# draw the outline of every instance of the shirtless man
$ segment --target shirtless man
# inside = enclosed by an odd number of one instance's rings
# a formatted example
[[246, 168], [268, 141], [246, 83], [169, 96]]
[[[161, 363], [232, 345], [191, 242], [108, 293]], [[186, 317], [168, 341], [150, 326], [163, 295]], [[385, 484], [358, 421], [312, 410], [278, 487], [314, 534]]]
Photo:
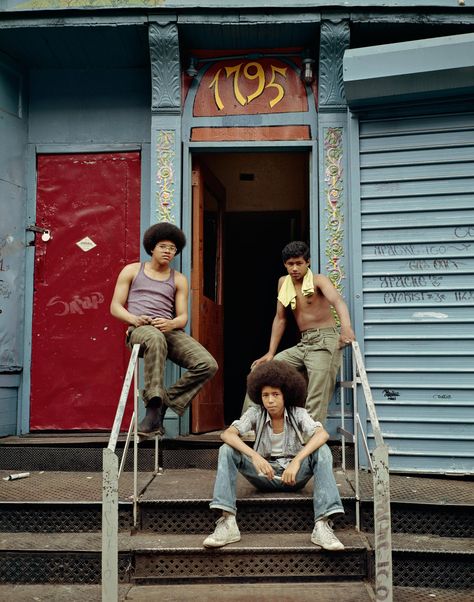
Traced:
[[[274, 359], [287, 362], [298, 369], [306, 369], [308, 376], [308, 389], [305, 407], [313, 419], [324, 424], [327, 414], [328, 404], [333, 394], [337, 375], [341, 360], [341, 348], [355, 340], [347, 305], [329, 279], [321, 274], [312, 274], [309, 268], [309, 248], [304, 242], [294, 241], [285, 246], [282, 252], [282, 258], [288, 275], [280, 278], [278, 284], [278, 296], [276, 314], [273, 321], [268, 352], [253, 362], [251, 368]], [[287, 324], [286, 308], [289, 304], [301, 334], [301, 340], [297, 345], [276, 354], [277, 349]], [[340, 322], [340, 332], [336, 325], [331, 306], [337, 312]], [[249, 404], [247, 399], [244, 407]]]
[[[171, 223], [162, 222], [149, 227], [143, 237], [144, 250], [152, 257], [148, 262], [127, 264], [118, 276], [110, 308], [112, 315], [130, 326], [127, 331], [127, 344], [131, 349], [134, 344], [140, 344], [144, 359], [144, 388], [142, 396], [146, 407], [146, 415], [137, 428], [140, 434], [164, 433], [163, 421], [167, 406], [181, 416], [193, 398], [205, 383], [214, 375], [218, 368], [215, 360], [203, 346], [183, 331], [188, 319], [188, 282], [184, 275], [170, 267], [170, 263], [186, 244], [184, 233]], [[183, 376], [166, 391], [164, 387], [164, 372], [167, 358], [186, 370]]]

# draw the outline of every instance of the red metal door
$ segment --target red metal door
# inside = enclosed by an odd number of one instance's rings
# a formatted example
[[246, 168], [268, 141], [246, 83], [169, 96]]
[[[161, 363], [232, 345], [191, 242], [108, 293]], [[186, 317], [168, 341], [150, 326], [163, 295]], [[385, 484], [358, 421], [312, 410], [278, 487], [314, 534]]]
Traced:
[[[30, 430], [111, 429], [129, 355], [124, 343], [125, 326], [110, 315], [109, 305], [118, 272], [127, 263], [139, 260], [140, 173], [140, 154], [136, 152], [118, 153], [39, 155], [37, 162], [37, 199], [36, 224], [51, 231], [52, 238], [46, 242], [36, 233], [32, 338]], [[127, 425], [131, 414], [130, 407], [126, 417]]]

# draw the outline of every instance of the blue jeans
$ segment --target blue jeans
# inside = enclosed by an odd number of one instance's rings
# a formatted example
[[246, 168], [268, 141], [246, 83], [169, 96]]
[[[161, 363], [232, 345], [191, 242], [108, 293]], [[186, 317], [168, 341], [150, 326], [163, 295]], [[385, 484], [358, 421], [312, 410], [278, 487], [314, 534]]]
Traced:
[[[302, 461], [294, 486], [286, 485], [278, 480], [270, 480], [265, 477], [259, 477], [251, 460], [227, 444], [223, 444], [219, 451], [218, 466], [213, 497], [210, 507], [236, 514], [236, 486], [237, 476], [239, 472], [253, 485], [261, 491], [295, 491], [304, 487], [307, 482], [314, 476], [313, 503], [315, 520], [337, 513], [343, 513], [344, 511], [332, 469], [332, 454], [326, 443]], [[276, 462], [270, 462], [276, 474], [280, 476], [284, 469]]]

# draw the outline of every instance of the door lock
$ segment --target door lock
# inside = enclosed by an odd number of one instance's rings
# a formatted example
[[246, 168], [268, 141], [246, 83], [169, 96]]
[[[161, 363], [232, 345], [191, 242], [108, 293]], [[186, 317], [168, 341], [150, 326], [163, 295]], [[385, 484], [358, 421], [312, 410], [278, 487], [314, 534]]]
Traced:
[[33, 224], [34, 225], [29, 225], [26, 229], [26, 231], [30, 231], [36, 233], [40, 233], [41, 235], [41, 239], [45, 242], [49, 241], [52, 237], [51, 231], [48, 229], [43, 228]]

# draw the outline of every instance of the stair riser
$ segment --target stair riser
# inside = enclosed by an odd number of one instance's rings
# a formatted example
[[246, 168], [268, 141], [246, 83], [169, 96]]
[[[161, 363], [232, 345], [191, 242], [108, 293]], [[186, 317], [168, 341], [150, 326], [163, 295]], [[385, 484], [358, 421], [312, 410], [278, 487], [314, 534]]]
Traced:
[[[445, 507], [438, 505], [402, 504], [391, 502], [392, 533], [411, 533], [421, 535], [435, 535], [443, 537], [474, 537], [474, 522], [472, 518], [472, 507], [450, 506]], [[361, 509], [361, 530], [372, 533], [374, 529], [373, 516], [373, 502], [363, 502]]]
[[309, 578], [330, 579], [364, 578], [367, 573], [367, 555], [366, 551], [346, 552], [316, 552], [311, 553], [292, 550], [260, 553], [253, 551], [247, 553], [235, 552], [228, 548], [218, 550], [171, 553], [136, 553], [134, 582], [139, 583], [172, 583], [178, 580], [194, 581], [211, 580], [223, 581], [230, 580], [269, 580], [273, 578], [285, 579], [294, 578], [298, 579]]
[[[239, 528], [242, 532], [257, 533], [292, 532], [310, 532], [314, 525], [314, 516], [312, 502], [306, 501], [297, 504], [284, 502], [276, 503], [250, 503], [242, 501], [238, 505], [238, 512], [237, 516]], [[141, 528], [142, 532], [197, 534], [213, 532], [215, 523], [220, 514], [209, 509], [208, 501], [196, 504], [165, 505], [149, 504], [142, 504], [141, 509]], [[355, 510], [353, 500], [344, 500], [345, 515], [334, 517], [335, 530], [353, 527], [355, 520]]]
[[[101, 531], [101, 504], [0, 504], [0, 532], [34, 532], [41, 533], [96, 532]], [[416, 506], [392, 504], [392, 532], [438, 535], [444, 537], [474, 537], [474, 528], [471, 509], [462, 507]], [[214, 529], [217, 513], [210, 511], [207, 501], [193, 503], [167, 504], [146, 503], [140, 506], [140, 527], [142, 531], [160, 533], [208, 533]], [[311, 502], [305, 501], [298, 504], [259, 504], [244, 502], [239, 503], [238, 521], [240, 529], [245, 532], [274, 532], [276, 523], [280, 532], [307, 532], [312, 524], [313, 516]], [[355, 524], [355, 506], [353, 500], [344, 500], [345, 516], [335, 518], [335, 529], [340, 530]], [[129, 503], [119, 507], [119, 531], [129, 531], [132, 527], [132, 508]], [[361, 515], [361, 526], [364, 531], [373, 532], [373, 507], [371, 503], [363, 503]]]
[[[71, 532], [100, 532], [102, 517], [100, 504], [63, 505], [43, 504], [0, 504], [0, 532], [66, 533]], [[145, 504], [140, 507], [139, 527], [140, 531], [168, 534], [204, 534], [214, 530], [218, 513], [210, 510], [208, 501], [182, 504]], [[274, 532], [277, 524], [279, 532], [306, 532], [312, 530], [314, 520], [311, 502], [305, 502], [298, 504], [265, 504], [243, 503], [239, 504], [239, 527], [243, 532], [266, 533]], [[348, 528], [354, 525], [355, 513], [353, 501], [349, 500], [344, 503], [346, 515], [334, 519], [336, 529]], [[119, 531], [128, 531], [133, 527], [132, 507], [129, 503], [119, 509]]]
[[417, 552], [394, 551], [392, 555], [393, 561], [393, 584], [397, 586], [411, 586], [433, 588], [474, 589], [474, 574], [472, 568], [473, 558], [472, 554], [457, 554]]
[[[40, 584], [44, 583], [65, 584], [96, 584], [101, 582], [101, 555], [97, 552], [56, 552], [45, 551], [36, 553], [26, 552], [0, 552], [0, 584]], [[119, 558], [119, 581], [127, 584], [130, 580], [130, 571], [133, 559], [131, 555], [120, 553]]]
[[[293, 551], [272, 554], [240, 553], [234, 554], [225, 549], [209, 551], [161, 554], [143, 553], [119, 555], [119, 579], [122, 584], [135, 580], [136, 584], [217, 581], [225, 582], [238, 581], [268, 581], [278, 579], [365, 579], [369, 562], [365, 552], [334, 552], [297, 553]], [[0, 552], [0, 583], [18, 584], [61, 583], [92, 584], [101, 582], [100, 553], [70, 552]], [[474, 588], [472, 569], [472, 555], [460, 554], [393, 552], [393, 577], [395, 586], [467, 589]]]
[[[0, 463], [0, 470], [17, 471], [43, 471], [90, 472], [102, 472], [103, 466], [103, 447], [70, 447], [8, 446], [1, 446]], [[196, 449], [164, 449], [160, 446], [159, 463], [165, 470], [194, 468], [208, 470], [217, 470], [218, 446], [210, 448]], [[155, 464], [155, 454], [154, 447], [140, 445], [138, 452], [138, 467], [141, 472], [153, 472]], [[333, 457], [334, 467], [340, 466], [341, 460], [341, 446], [331, 446]], [[125, 464], [124, 471], [133, 471], [133, 451], [130, 447]], [[116, 451], [120, 461], [123, 450], [119, 447]], [[351, 467], [350, 454], [346, 458], [347, 465]]]
[[[11, 533], [29, 532], [34, 533], [68, 533], [101, 532], [102, 513], [101, 504], [31, 504], [0, 504], [0, 532]], [[133, 525], [132, 506], [128, 503], [125, 507], [119, 508], [119, 531], [130, 531]]]

